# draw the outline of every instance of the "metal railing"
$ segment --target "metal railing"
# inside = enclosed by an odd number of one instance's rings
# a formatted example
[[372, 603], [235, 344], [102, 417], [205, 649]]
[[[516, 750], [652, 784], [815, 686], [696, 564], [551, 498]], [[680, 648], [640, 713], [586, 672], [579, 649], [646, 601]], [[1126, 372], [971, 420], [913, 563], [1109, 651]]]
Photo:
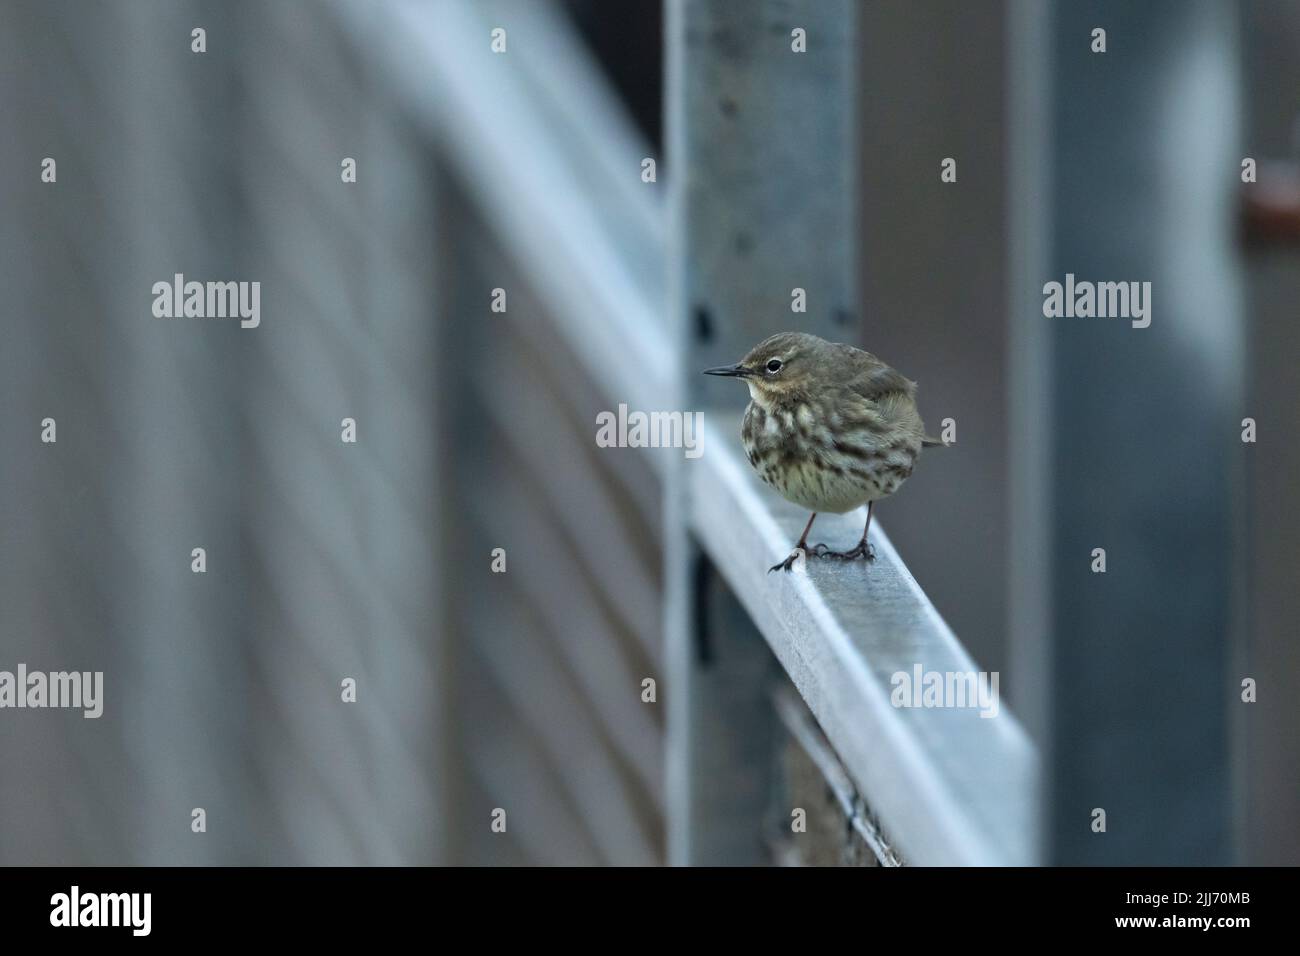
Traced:
[[[0, 356], [10, 445], [28, 449], [32, 421], [57, 416], [60, 442], [5, 469], [5, 540], [0, 597], [4, 659], [106, 669], [111, 696], [102, 722], [6, 724], [5, 759], [31, 772], [4, 777], [0, 860], [27, 863], [738, 863], [771, 861], [774, 742], [784, 734], [828, 783], [852, 859], [913, 863], [1029, 862], [1035, 756], [1011, 715], [891, 707], [889, 682], [895, 671], [975, 669], [877, 524], [875, 565], [765, 574], [796, 536], [801, 515], [760, 486], [739, 452], [738, 410], [697, 375], [784, 324], [849, 338], [856, 329], [852, 142], [853, 9], [846, 1], [669, 6], [669, 149], [661, 156], [640, 139], [559, 6], [541, 2], [332, 0], [307, 22], [294, 4], [240, 12], [191, 0], [161, 9], [14, 6], [5, 15], [31, 51], [20, 82], [53, 91], [50, 112], [16, 83], [0, 96], [21, 118], [3, 148], [19, 169], [47, 148], [60, 159], [58, 188], [23, 179], [3, 231], [13, 332]], [[176, 272], [262, 281], [268, 320], [254, 332], [149, 317], [149, 284]], [[703, 454], [595, 448], [595, 412], [622, 405], [645, 411], [704, 409]], [[794, 15], [820, 48], [816, 61], [786, 53]], [[812, 311], [792, 320], [787, 298], [792, 285], [808, 288]], [[202, 56], [181, 42], [201, 19], [211, 44]], [[211, 836], [186, 829], [194, 807], [209, 813]], [[495, 544], [509, 552], [508, 575], [486, 569]], [[509, 289], [509, 315], [487, 309], [495, 286]], [[186, 555], [204, 545], [210, 570], [191, 574]], [[357, 418], [360, 442], [339, 442], [342, 417]], [[358, 184], [339, 181], [342, 157], [358, 159]], [[357, 679], [358, 703], [340, 702], [341, 679]], [[488, 829], [496, 807], [509, 812], [508, 835]], [[641, 180], [642, 158], [658, 160], [658, 182]], [[507, 30], [508, 54], [490, 50], [495, 27]], [[819, 518], [831, 535], [862, 520]], [[658, 702], [642, 702], [644, 679], [658, 680]], [[141, 66], [121, 71], [119, 49]]]
[[[1293, 10], [1252, 10], [1244, 33], [1236, 5], [1010, 3], [981, 10], [820, 0], [671, 0], [667, 16], [666, 150], [643, 143], [560, 5], [540, 0], [336, 0], [307, 4], [66, 4], [13, 0], [0, 7], [4, 115], [0, 233], [6, 336], [0, 355], [0, 662], [106, 672], [102, 720], [5, 719], [0, 737], [2, 863], [734, 863], [836, 858], [770, 827], [820, 773], [848, 863], [1226, 863], [1246, 830], [1277, 860], [1293, 849], [1294, 755], [1285, 742], [1289, 545], [1284, 504], [1292, 459], [1256, 460], [1235, 423], [1294, 405], [1284, 362], [1245, 353], [1283, 354], [1295, 264], [1278, 260], [1248, 324], [1233, 228], [1244, 144], [1291, 121], [1286, 95], [1244, 97], [1240, 64], [1259, 80], [1292, 63]], [[871, 568], [822, 564], [768, 577], [805, 517], [760, 486], [739, 453], [740, 390], [696, 374], [788, 326], [867, 344], [921, 367], [928, 410], [963, 402], [963, 443], [884, 510]], [[1044, 320], [1042, 282], [1071, 273], [1153, 280], [1159, 316], [1141, 332], [1104, 322]], [[972, 656], [1006, 668], [1037, 753], [1013, 715], [892, 706], [895, 673], [973, 671]], [[267, 319], [257, 330], [149, 315], [150, 284], [175, 275], [261, 281]], [[595, 415], [617, 408], [704, 412], [703, 456], [596, 447]], [[941, 183], [928, 163], [940, 146], [962, 159], [962, 184]], [[819, 533], [853, 539], [858, 516], [819, 520]], [[1081, 41], [1102, 19], [1114, 44], [1104, 56]], [[1249, 676], [1273, 688], [1248, 708], [1236, 685]], [[865, 271], [872, 313], [890, 320], [864, 328], [858, 285]], [[45, 416], [58, 419], [57, 444], [32, 440]], [[195, 807], [207, 808], [211, 835], [185, 827]], [[486, 567], [496, 545], [510, 552], [508, 575]], [[360, 421], [359, 443], [339, 441], [343, 416]], [[493, 288], [509, 289], [509, 315], [489, 310]], [[56, 184], [35, 175], [45, 155], [59, 160]], [[777, 785], [776, 747], [791, 763], [787, 791]], [[488, 829], [493, 808], [509, 810], [509, 834]], [[793, 288], [807, 290], [808, 313], [790, 314]], [[340, 700], [340, 679], [358, 680], [358, 702]], [[344, 156], [359, 160], [359, 181], [339, 178]], [[1242, 503], [1256, 542], [1236, 541]], [[192, 574], [187, 555], [202, 545], [209, 566]], [[858, 180], [890, 193], [857, 200]], [[854, 130], [855, 94], [871, 129]], [[933, 476], [950, 494], [917, 494]]]
[[[363, 48], [403, 96], [407, 110], [434, 136], [500, 242], [550, 309], [557, 330], [609, 401], [645, 410], [683, 408], [683, 380], [693, 374], [665, 316], [668, 230], [662, 187], [639, 181], [640, 157], [650, 155], [623, 118], [561, 16], [548, 4], [424, 4], [388, 0], [370, 5], [334, 4], [351, 29], [370, 37]], [[890, 705], [890, 677], [897, 671], [972, 671], [976, 668], [876, 524], [871, 535], [879, 558], [870, 569], [820, 567], [788, 576], [767, 576], [766, 566], [787, 552], [803, 517], [761, 487], [740, 454], [735, 411], [707, 411], [701, 459], [676, 463], [668, 450], [648, 450], [646, 463], [668, 478], [668, 533], [697, 541], [810, 707], [858, 789], [908, 863], [1027, 863], [1033, 860], [1034, 753], [1022, 729], [1004, 708], [996, 719], [982, 719], [974, 710], [900, 709]], [[769, 91], [791, 109], [838, 91], [816, 120], [841, 126], [837, 141], [847, 148], [851, 134], [849, 4], [799, 4], [800, 22], [837, 38], [844, 54], [802, 81], [744, 60], [708, 62], [720, 45], [766, 42], [788, 40], [787, 5], [753, 5], [763, 13], [753, 28], [728, 15], [723, 4], [672, 4], [669, 40], [671, 130], [703, 137], [718, 108], [692, 102], [687, 69], [738, 89], [740, 117], [719, 119], [716, 141], [658, 158], [663, 179], [673, 191], [698, 190], [710, 170], [692, 166], [708, 150], [717, 175], [734, 175], [717, 156], [730, 135], [758, 153], [755, 165], [785, 162], [765, 176], [730, 186], [711, 202], [730, 202], [729, 221], [771, 227], [780, 215], [805, 231], [806, 253], [784, 244], [785, 236], [756, 234], [760, 269], [763, 244], [783, 256], [783, 269], [801, 256], [832, 284], [849, 310], [853, 267], [848, 202], [805, 193], [814, 210], [803, 214], [794, 198], [799, 187], [827, 188], [823, 174], [846, 183], [852, 169], [831, 149], [818, 168], [769, 137], [784, 134], [766, 118], [745, 128], [746, 96]], [[691, 756], [710, 734], [691, 713], [706, 678], [690, 677], [691, 639], [695, 572], [683, 538], [667, 552], [667, 573], [681, 582], [670, 599], [668, 695], [676, 695], [668, 742], [670, 858], [678, 862], [717, 861], [728, 854], [713, 831], [748, 829], [730, 793], [719, 795], [726, 808], [712, 815], [698, 794], [707, 754]], [[755, 278], [717, 267], [700, 281], [753, 292]], [[790, 206], [740, 207], [766, 194], [781, 175]], [[816, 216], [832, 228], [833, 256], [811, 245]], [[510, 53], [495, 57], [487, 47], [492, 28], [506, 27]], [[753, 330], [738, 323], [735, 331], [712, 339], [710, 349], [730, 348]], [[698, 321], [679, 294], [672, 307], [681, 323]], [[737, 318], [724, 302], [714, 304], [714, 324]], [[765, 684], [741, 689], [768, 708]], [[560, 116], [581, 117], [576, 128], [548, 121]], [[862, 518], [843, 518], [846, 539]], [[711, 778], [706, 786], [715, 793], [727, 785]]]

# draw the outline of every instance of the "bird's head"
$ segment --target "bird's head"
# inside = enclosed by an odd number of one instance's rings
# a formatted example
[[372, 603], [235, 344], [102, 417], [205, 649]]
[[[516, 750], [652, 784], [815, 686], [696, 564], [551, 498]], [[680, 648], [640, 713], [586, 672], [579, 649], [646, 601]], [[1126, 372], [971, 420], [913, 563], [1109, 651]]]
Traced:
[[831, 352], [830, 343], [808, 333], [786, 332], [771, 336], [758, 344], [737, 364], [706, 369], [704, 374], [742, 378], [748, 386], [753, 399], [763, 405], [769, 405], [800, 392], [809, 392], [814, 388], [816, 372], [824, 368]]

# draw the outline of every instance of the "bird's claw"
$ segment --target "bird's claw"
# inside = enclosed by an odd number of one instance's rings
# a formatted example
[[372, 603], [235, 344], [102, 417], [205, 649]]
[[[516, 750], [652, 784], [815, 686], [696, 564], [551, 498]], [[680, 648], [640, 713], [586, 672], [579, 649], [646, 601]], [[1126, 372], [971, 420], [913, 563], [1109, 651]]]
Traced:
[[874, 548], [863, 540], [857, 546], [850, 550], [842, 552], [831, 551], [825, 543], [819, 543], [809, 548], [802, 548], [796, 547], [786, 559], [774, 565], [767, 570], [769, 574], [778, 570], [790, 572], [795, 562], [802, 556], [806, 559], [811, 557], [826, 558], [848, 561], [863, 558], [868, 562], [874, 562], [875, 558]]
[[790, 572], [796, 560], [801, 556], [807, 557], [807, 552], [797, 547], [785, 560], [774, 565], [767, 570], [769, 574], [779, 569], [786, 572]]
[[814, 552], [820, 557], [832, 558], [840, 560], [853, 560], [864, 557], [867, 562], [874, 562], [875, 558], [874, 548], [866, 542], [861, 542], [854, 548], [846, 552], [821, 551], [826, 545], [818, 545]]

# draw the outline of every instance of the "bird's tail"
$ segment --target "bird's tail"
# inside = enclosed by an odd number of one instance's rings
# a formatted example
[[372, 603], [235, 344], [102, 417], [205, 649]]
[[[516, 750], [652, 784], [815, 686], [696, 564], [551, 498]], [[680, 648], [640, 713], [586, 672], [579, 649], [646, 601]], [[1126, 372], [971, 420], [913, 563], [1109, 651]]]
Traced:
[[922, 443], [923, 447], [942, 447], [946, 445], [942, 440], [929, 436], [923, 436]]

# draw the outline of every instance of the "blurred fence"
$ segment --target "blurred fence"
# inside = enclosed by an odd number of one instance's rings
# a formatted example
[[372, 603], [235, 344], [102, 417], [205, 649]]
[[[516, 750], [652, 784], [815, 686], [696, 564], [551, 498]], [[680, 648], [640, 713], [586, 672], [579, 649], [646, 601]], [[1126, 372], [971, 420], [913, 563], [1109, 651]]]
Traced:
[[[395, 115], [336, 26], [307, 5], [5, 3], [4, 189], [5, 343], [0, 355], [5, 456], [0, 587], [4, 663], [105, 672], [105, 716], [93, 722], [54, 712], [8, 712], [0, 725], [0, 860], [31, 863], [396, 863], [437, 859], [445, 845], [445, 775], [441, 772], [442, 578], [435, 570], [440, 450], [432, 439], [437, 346], [434, 188], [428, 150]], [[229, 320], [153, 318], [151, 286], [178, 273], [196, 280], [260, 280], [262, 325], [248, 330]], [[43, 184], [25, 172], [47, 156], [57, 159], [57, 183]], [[358, 157], [362, 174], [354, 187], [340, 181], [343, 157]], [[57, 419], [57, 444], [32, 442], [44, 417]], [[357, 420], [358, 444], [341, 442], [343, 418]], [[206, 549], [207, 572], [191, 572], [192, 549]], [[357, 680], [357, 704], [341, 702], [344, 679]], [[191, 832], [193, 809], [206, 811], [207, 833]], [[193, 29], [206, 30], [206, 53], [193, 52]]]
[[[548, 328], [548, 307], [605, 312], [635, 301], [618, 283], [662, 288], [653, 250], [663, 217], [638, 204], [640, 234], [624, 235], [622, 212], [547, 189], [547, 173], [581, 182], [584, 144], [617, 116], [578, 40], [548, 8], [518, 7], [515, 23], [533, 22], [558, 57], [547, 62], [521, 42], [511, 62], [532, 63], [536, 80], [588, 98], [594, 113], [550, 97], [573, 137], [546, 135], [563, 149], [514, 196], [483, 182], [508, 183], [544, 118], [516, 110], [514, 129], [481, 112], [431, 115], [478, 66], [455, 61], [471, 7], [201, 4], [14, 4], [4, 10], [6, 126], [4, 167], [15, 171], [54, 156], [58, 181], [43, 188], [17, 173], [5, 196], [6, 346], [0, 357], [6, 406], [2, 558], [3, 665], [104, 671], [109, 698], [100, 721], [30, 712], [0, 723], [0, 861], [192, 863], [649, 862], [663, 861], [663, 711], [640, 702], [640, 682], [659, 668], [659, 490], [644, 462], [597, 455], [588, 432], [600, 401], [580, 354]], [[192, 279], [261, 281], [263, 325], [153, 319], [151, 285], [180, 272]], [[418, 89], [386, 70], [384, 32], [404, 25], [420, 40]], [[553, 252], [590, 257], [592, 290], [537, 255], [554, 240]], [[489, 91], [504, 109], [528, 86], [518, 77]], [[584, 212], [617, 224], [594, 248]], [[56, 445], [32, 444], [46, 415], [58, 420]], [[510, 290], [506, 315], [488, 311], [493, 287]], [[488, 829], [496, 806], [510, 813], [505, 836]], [[507, 549], [508, 574], [490, 572], [494, 546]], [[193, 547], [207, 550], [207, 572], [190, 571]], [[357, 444], [340, 441], [344, 418], [356, 419]], [[193, 809], [206, 811], [208, 833], [191, 833]], [[345, 678], [357, 680], [357, 704], [340, 700]], [[342, 180], [344, 158], [357, 160], [357, 183]], [[194, 28], [205, 30], [206, 51], [192, 49]]]
[[[1128, 153], [1092, 155], [1044, 117], [1050, 101], [1102, 104], [1041, 50], [1068, 49], [1084, 15], [1011, 4], [1009, 26], [1012, 314], [1007, 331], [1016, 446], [1011, 455], [1016, 676], [1052, 789], [1041, 841], [1037, 750], [1011, 713], [891, 708], [890, 677], [901, 670], [974, 671], [976, 665], [877, 524], [869, 591], [858, 568], [767, 577], [803, 520], [759, 486], [733, 438], [739, 413], [695, 376], [788, 322], [789, 289], [806, 284], [817, 303], [800, 327], [851, 340], [860, 332], [855, 96], [866, 69], [852, 0], [669, 3], [665, 151], [646, 145], [559, 6], [545, 2], [87, 3], [30, 1], [0, 11], [3, 207], [4, 345], [0, 355], [0, 666], [105, 671], [105, 716], [9, 711], [0, 720], [0, 863], [1018, 863], [1088, 859], [1086, 812], [1110, 797], [1146, 826], [1161, 807], [1177, 808], [1168, 831], [1103, 844], [1151, 863], [1226, 856], [1228, 765], [1219, 685], [1227, 678], [1227, 516], [1217, 504], [1198, 535], [1161, 539], [1207, 557], [1177, 629], [1198, 651], [1196, 665], [1157, 684], [1158, 715], [1103, 695], [1115, 671], [1131, 690], [1157, 678], [1171, 651], [1143, 608], [1183, 588], [1175, 559], [1109, 602], [1071, 604], [1078, 582], [1052, 573], [1072, 562], [1080, 531], [1047, 492], [1072, 482], [1116, 536], [1142, 512], [1181, 528], [1187, 513], [1143, 494], [1109, 495], [1079, 450], [1053, 444], [1053, 423], [1099, 442], [1071, 389], [1108, 360], [1069, 330], [1044, 332], [1020, 292], [1108, 247], [1109, 236], [1072, 244], [1071, 208], [1048, 181], [1109, 161], [1155, 167], [1179, 149], [1200, 179], [1178, 180], [1143, 213], [1114, 167], [1089, 190], [1132, 212], [1133, 253], [1157, 273], [1211, 277], [1176, 306], [1202, 334], [1174, 344], [1220, 376], [1160, 443], [1143, 443], [1168, 405], [1127, 436], [1127, 460], [1157, 472], [1200, 449], [1199, 422], [1233, 410], [1235, 309], [1220, 206], [1170, 235], [1158, 211], [1220, 191], [1205, 174], [1231, 150], [1231, 128], [1144, 138], [1147, 102], [1124, 114]], [[262, 282], [262, 325], [150, 316], [151, 285], [173, 277]], [[704, 456], [595, 446], [596, 415], [618, 408], [705, 411]], [[1212, 7], [1197, 4], [1180, 46], [1217, 64], [1195, 94], [1232, 115], [1232, 36]], [[1208, 730], [1207, 761], [1142, 761], [1154, 738]], [[1190, 501], [1214, 503], [1228, 489], [1227, 466], [1212, 460], [1183, 482]], [[1159, 47], [1148, 58], [1176, 90], [1193, 62]], [[815, 69], [781, 56], [798, 26], [819, 45]], [[899, 335], [934, 335], [952, 316], [910, 316]], [[1146, 37], [1169, 7], [1122, 21]], [[58, 183], [38, 181], [43, 157], [58, 159]], [[57, 444], [38, 441], [43, 418], [58, 420]], [[807, 833], [791, 833], [791, 810], [807, 811]], [[207, 549], [207, 572], [190, 571], [194, 547]], [[206, 810], [207, 833], [191, 832], [193, 809]], [[340, 441], [344, 419], [356, 420], [357, 443]], [[1213, 837], [1187, 851], [1198, 825]]]
[[[0, 855], [6, 862], [666, 862], [669, 818], [693, 819], [690, 774], [672, 776], [667, 758], [698, 743], [690, 717], [670, 735], [663, 714], [685, 700], [664, 641], [663, 574], [665, 511], [665, 455], [596, 449], [590, 435], [600, 410], [672, 408], [679, 372], [666, 304], [667, 203], [636, 174], [648, 154], [563, 15], [547, 4], [338, 4], [317, 5], [15, 4], [5, 9], [9, 64], [24, 64], [4, 90], [6, 166], [25, 171], [54, 156], [58, 182], [6, 190], [7, 342], [4, 357], [6, 467], [3, 559], [4, 660], [55, 669], [104, 669], [109, 697], [99, 722], [30, 713], [5, 722]], [[765, 649], [741, 694], [764, 714], [762, 726], [729, 728], [751, 762], [740, 785], [763, 814], [728, 825], [756, 854], [769, 840], [774, 781], [814, 737], [779, 722], [766, 692], [787, 680]], [[261, 281], [262, 325], [152, 318], [151, 287], [179, 272], [192, 279]], [[717, 492], [756, 506], [721, 433], [709, 433]], [[512, 38], [507, 59], [489, 49], [489, 33], [502, 16]], [[754, 557], [785, 543], [777, 524], [762, 523]], [[830, 706], [821, 675], [795, 674], [805, 695]], [[58, 420], [57, 444], [34, 445], [35, 422]], [[191, 572], [191, 550], [206, 549], [207, 572]], [[340, 441], [346, 418], [356, 420], [357, 444]], [[357, 703], [340, 700], [346, 678], [357, 681]], [[357, 160], [356, 184], [339, 175], [345, 158]], [[190, 831], [194, 809], [206, 812], [207, 833]], [[505, 834], [490, 829], [494, 809], [507, 811]], [[506, 311], [492, 311], [493, 289], [506, 290]], [[795, 604], [821, 599], [795, 586]], [[662, 697], [641, 700], [646, 678]], [[499, 546], [508, 571], [491, 570]]]

